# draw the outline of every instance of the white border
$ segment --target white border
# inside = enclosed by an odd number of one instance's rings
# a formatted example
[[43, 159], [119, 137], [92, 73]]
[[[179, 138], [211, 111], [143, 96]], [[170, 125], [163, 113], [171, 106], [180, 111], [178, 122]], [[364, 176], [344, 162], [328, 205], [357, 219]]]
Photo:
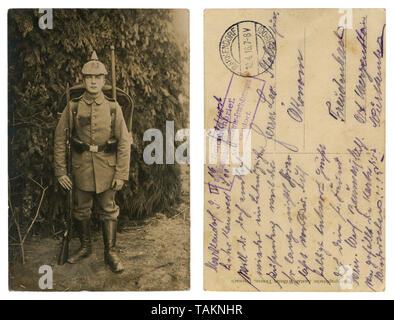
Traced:
[[[114, 0], [110, 3], [93, 1], [69, 0], [66, 7], [64, 2], [48, 1], [34, 1], [34, 5], [38, 8], [51, 8], [62, 7], [75, 8], [88, 7], [99, 8], [106, 4], [114, 8], [186, 8], [190, 10], [190, 30], [191, 50], [190, 113], [191, 151], [191, 290], [187, 292], [87, 292], [69, 293], [47, 292], [8, 292], [8, 234], [7, 174], [8, 162], [7, 155], [7, 95], [7, 8], [28, 8], [32, 6], [32, 1], [2, 1], [1, 14], [1, 50], [2, 54], [1, 69], [1, 86], [2, 90], [0, 111], [3, 124], [0, 128], [1, 171], [2, 191], [0, 195], [1, 199], [0, 244], [0, 299], [124, 299], [139, 300], [150, 299], [159, 300], [172, 299], [176, 300], [187, 299], [203, 299], [238, 300], [251, 299], [256, 300], [265, 299], [341, 299], [345, 300], [352, 299], [393, 299], [394, 295], [393, 266], [394, 222], [392, 217], [393, 201], [394, 197], [390, 197], [393, 193], [393, 150], [389, 148], [391, 143], [387, 143], [386, 195], [386, 238], [387, 276], [385, 293], [243, 293], [203, 292], [203, 285], [203, 167], [203, 93], [203, 12], [205, 8], [262, 8], [263, 2], [259, 1], [245, 1], [241, 2], [233, 0], [221, 1], [209, 0], [192, 1], [188, 2], [177, 0], [157, 1], [122, 1]], [[386, 60], [387, 64], [386, 106], [392, 105], [393, 99], [393, 90], [387, 90], [393, 87], [392, 79], [393, 69], [393, 34], [390, 27], [394, 21], [392, 12], [393, 2], [376, 0], [372, 3], [365, 1], [332, 1], [324, 3], [299, 0], [296, 5], [301, 8], [313, 8], [317, 5], [334, 8], [343, 7], [351, 8], [370, 7], [387, 8], [387, 32], [386, 36], [387, 52]], [[295, 1], [282, 1], [278, 0], [273, 3], [269, 3], [267, 9], [275, 4], [275, 8], [294, 8]], [[394, 126], [389, 124], [386, 128], [386, 141], [390, 141], [389, 137], [393, 134]], [[394, 115], [391, 108], [387, 108], [386, 119], [392, 121]]]

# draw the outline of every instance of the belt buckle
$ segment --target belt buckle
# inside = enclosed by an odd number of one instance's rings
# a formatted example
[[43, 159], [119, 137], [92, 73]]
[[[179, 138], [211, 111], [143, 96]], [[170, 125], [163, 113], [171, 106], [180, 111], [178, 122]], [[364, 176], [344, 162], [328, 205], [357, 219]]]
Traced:
[[90, 145], [89, 147], [89, 151], [92, 152], [98, 152], [98, 145]]

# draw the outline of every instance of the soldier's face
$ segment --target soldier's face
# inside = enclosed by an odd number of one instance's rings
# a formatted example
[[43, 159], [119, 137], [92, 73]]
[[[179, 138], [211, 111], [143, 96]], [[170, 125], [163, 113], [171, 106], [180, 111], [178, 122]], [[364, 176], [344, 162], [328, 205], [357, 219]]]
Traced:
[[104, 87], [105, 81], [105, 76], [103, 75], [85, 75], [84, 78], [84, 82], [86, 90], [91, 94], [96, 94], [101, 92], [103, 87]]

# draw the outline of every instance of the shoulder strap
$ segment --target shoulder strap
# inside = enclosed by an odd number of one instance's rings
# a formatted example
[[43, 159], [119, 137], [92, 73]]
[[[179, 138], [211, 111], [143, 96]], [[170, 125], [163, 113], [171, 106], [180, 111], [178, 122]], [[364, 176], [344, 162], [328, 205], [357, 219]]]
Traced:
[[116, 102], [114, 101], [109, 101], [110, 107], [111, 125], [111, 137], [114, 137], [115, 135], [115, 128], [116, 112], [117, 108], [116, 107]]
[[78, 110], [78, 102], [79, 100], [74, 99], [70, 101], [70, 105], [72, 117], [71, 122], [72, 128], [70, 128], [70, 130], [73, 136], [74, 136], [75, 127], [74, 124], [76, 122], [76, 118]]

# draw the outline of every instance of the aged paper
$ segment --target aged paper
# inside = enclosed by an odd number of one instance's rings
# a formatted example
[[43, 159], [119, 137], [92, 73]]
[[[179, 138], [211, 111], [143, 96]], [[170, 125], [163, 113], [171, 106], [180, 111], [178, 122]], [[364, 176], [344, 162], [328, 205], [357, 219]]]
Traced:
[[206, 144], [204, 230], [204, 286], [206, 290], [231, 291], [383, 291], [385, 287], [385, 33], [385, 9], [311, 9], [293, 10], [258, 9], [254, 10], [205, 10], [205, 114]]

